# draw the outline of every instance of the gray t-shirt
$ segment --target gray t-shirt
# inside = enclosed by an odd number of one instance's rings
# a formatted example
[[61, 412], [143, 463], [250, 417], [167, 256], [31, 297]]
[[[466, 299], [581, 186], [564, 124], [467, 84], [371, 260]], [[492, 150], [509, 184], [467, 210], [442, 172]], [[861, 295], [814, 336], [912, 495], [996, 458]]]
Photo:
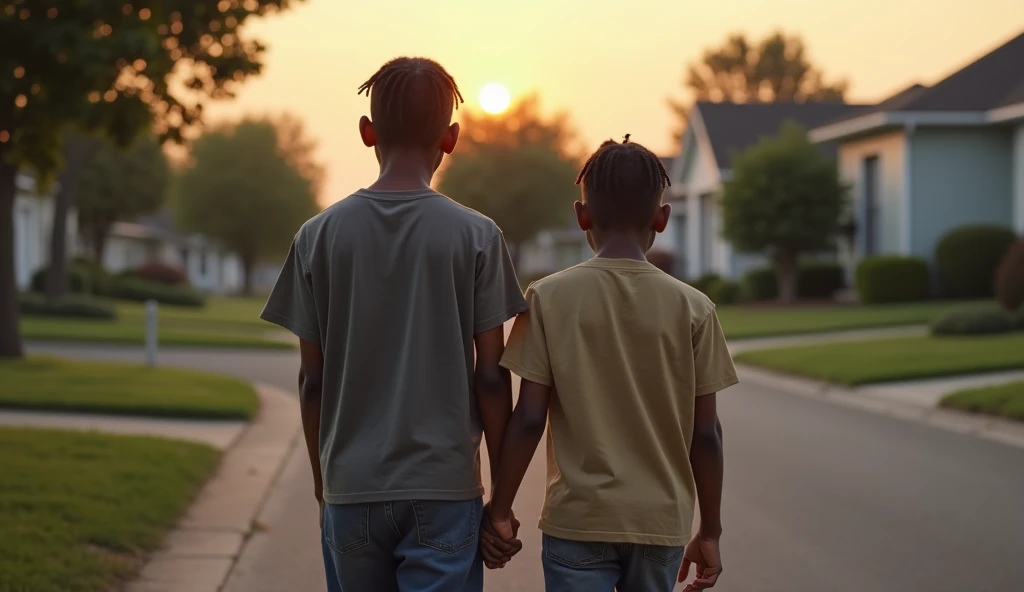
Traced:
[[502, 235], [493, 221], [433, 191], [372, 191], [363, 189], [323, 211], [300, 228], [261, 318], [286, 328], [304, 340], [321, 344], [325, 358], [320, 440], [325, 502], [336, 504], [376, 502], [405, 499], [464, 500], [482, 496], [479, 455], [482, 430], [473, 391], [474, 335], [497, 327], [527, 309]]

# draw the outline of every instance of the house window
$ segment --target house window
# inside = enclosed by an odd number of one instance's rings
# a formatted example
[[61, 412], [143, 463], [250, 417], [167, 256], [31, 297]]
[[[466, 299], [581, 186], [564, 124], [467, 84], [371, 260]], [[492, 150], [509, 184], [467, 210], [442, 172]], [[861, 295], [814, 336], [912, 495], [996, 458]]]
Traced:
[[870, 156], [864, 159], [862, 176], [863, 188], [862, 221], [863, 226], [862, 241], [863, 239], [862, 253], [865, 257], [877, 254], [878, 228], [878, 170], [879, 160], [878, 156]]

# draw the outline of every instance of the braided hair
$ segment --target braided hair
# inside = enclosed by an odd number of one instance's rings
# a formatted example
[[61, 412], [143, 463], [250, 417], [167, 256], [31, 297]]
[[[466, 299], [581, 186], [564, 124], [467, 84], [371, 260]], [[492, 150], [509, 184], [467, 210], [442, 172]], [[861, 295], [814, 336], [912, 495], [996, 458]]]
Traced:
[[630, 134], [626, 134], [621, 143], [610, 140], [603, 142], [584, 164], [575, 182], [583, 188], [584, 200], [588, 203], [596, 227], [605, 229], [626, 230], [642, 230], [649, 226], [665, 189], [671, 185], [669, 176], [659, 158], [644, 146], [629, 141]]
[[453, 110], [464, 100], [453, 77], [438, 62], [425, 58], [398, 57], [387, 62], [357, 89], [359, 94], [365, 93], [371, 100], [371, 117], [381, 144], [425, 148], [433, 147], [450, 123]]

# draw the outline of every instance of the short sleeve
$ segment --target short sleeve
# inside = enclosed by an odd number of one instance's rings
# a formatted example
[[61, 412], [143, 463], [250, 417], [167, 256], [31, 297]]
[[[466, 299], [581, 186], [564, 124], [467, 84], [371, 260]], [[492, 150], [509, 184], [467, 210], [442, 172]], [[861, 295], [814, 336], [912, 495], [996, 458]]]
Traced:
[[321, 343], [318, 319], [310, 274], [302, 259], [295, 241], [293, 241], [281, 271], [260, 318], [280, 326], [290, 331], [302, 340], [314, 343]]
[[554, 386], [539, 298], [534, 290], [528, 289], [526, 299], [529, 310], [525, 313], [518, 316], [509, 337], [500, 365], [527, 380], [547, 386]]
[[734, 385], [739, 382], [727, 344], [724, 334], [720, 326], [716, 313], [713, 309], [707, 318], [693, 335], [693, 342], [696, 396], [700, 396], [714, 393]]
[[516, 315], [526, 310], [526, 304], [509, 254], [502, 233], [499, 230], [478, 255], [477, 259], [474, 296], [474, 334], [482, 333], [500, 326]]

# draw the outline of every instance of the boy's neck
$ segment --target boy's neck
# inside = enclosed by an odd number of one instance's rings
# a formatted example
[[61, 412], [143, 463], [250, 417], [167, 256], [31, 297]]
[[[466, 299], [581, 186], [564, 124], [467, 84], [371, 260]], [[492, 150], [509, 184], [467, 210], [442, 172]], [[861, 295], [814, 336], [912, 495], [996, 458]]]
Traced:
[[368, 189], [383, 191], [396, 191], [430, 189], [430, 185], [435, 169], [428, 157], [419, 151], [393, 149], [380, 156], [380, 172], [378, 178]]
[[628, 259], [647, 262], [646, 255], [648, 248], [644, 246], [650, 241], [633, 233], [603, 232], [599, 236], [593, 233], [592, 238], [595, 256], [600, 258], [621, 259]]

